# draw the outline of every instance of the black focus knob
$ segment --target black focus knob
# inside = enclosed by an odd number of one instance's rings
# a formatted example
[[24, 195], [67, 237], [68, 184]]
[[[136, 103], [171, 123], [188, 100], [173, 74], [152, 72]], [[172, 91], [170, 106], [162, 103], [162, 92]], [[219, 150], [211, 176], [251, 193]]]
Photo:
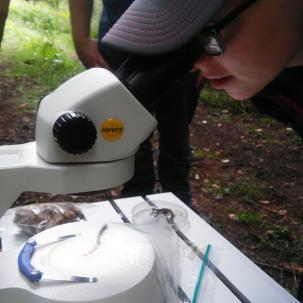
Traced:
[[97, 132], [95, 127], [92, 121], [84, 114], [80, 112], [68, 112], [63, 114], [58, 118], [54, 124], [53, 129], [53, 134], [60, 147], [65, 151], [72, 154], [81, 154], [87, 152], [94, 144], [96, 140], [97, 136]]

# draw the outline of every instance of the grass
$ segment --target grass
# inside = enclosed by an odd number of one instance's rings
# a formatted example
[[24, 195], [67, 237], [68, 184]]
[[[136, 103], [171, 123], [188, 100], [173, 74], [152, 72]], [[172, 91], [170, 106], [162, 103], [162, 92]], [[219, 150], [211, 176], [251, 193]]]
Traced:
[[267, 200], [268, 193], [265, 187], [258, 179], [251, 177], [241, 177], [235, 179], [228, 188], [227, 193], [227, 195], [237, 198], [247, 203], [252, 204], [256, 203], [257, 202], [261, 199]]
[[[265, 143], [280, 145], [301, 145], [302, 141], [301, 137], [288, 125], [286, 125], [270, 116], [265, 116], [259, 113], [255, 113], [255, 117], [257, 118], [258, 124], [254, 122], [247, 122], [244, 124], [244, 128], [249, 134], [254, 136], [256, 140], [261, 140]], [[285, 140], [281, 141], [277, 135], [277, 131], [281, 133], [284, 132], [285, 136]]]
[[[244, 128], [249, 134], [254, 136], [256, 140], [261, 140], [265, 143], [281, 145], [299, 145], [302, 141], [301, 137], [289, 126], [285, 125], [269, 115], [263, 115], [256, 110], [251, 100], [237, 101], [228, 96], [224, 91], [216, 91], [207, 85], [206, 85], [201, 92], [201, 103], [207, 106], [208, 110], [213, 116], [217, 116], [216, 119], [218, 123], [224, 123], [229, 124], [234, 122], [234, 116], [239, 115], [243, 122]], [[277, 137], [277, 130], [281, 131], [281, 125], [284, 125], [284, 132], [287, 138], [289, 139], [282, 142]], [[196, 158], [203, 157], [200, 151]]]
[[258, 246], [271, 250], [280, 255], [281, 259], [288, 262], [291, 262], [291, 259], [289, 257], [289, 251], [296, 249], [293, 245], [293, 237], [291, 231], [287, 228], [289, 227], [275, 226], [270, 227], [264, 231], [257, 235], [256, 236], [258, 242]]
[[246, 203], [251, 205], [255, 205], [258, 201], [262, 200], [266, 200], [270, 198], [272, 194], [269, 188], [265, 186], [263, 182], [257, 178], [252, 176], [242, 177], [237, 177], [225, 176], [225, 179], [205, 179], [203, 186], [207, 188], [208, 192], [213, 194], [217, 198], [230, 197]]
[[[294, 145], [301, 144], [302, 140], [300, 136], [289, 126], [285, 125], [281, 122], [278, 121], [270, 115], [263, 115], [256, 110], [251, 100], [237, 101], [228, 96], [224, 91], [216, 91], [207, 85], [206, 85], [201, 92], [201, 100], [202, 104], [206, 105], [211, 114], [217, 116], [218, 122], [229, 123], [233, 123], [233, 119], [235, 115], [241, 115], [246, 131], [253, 135], [258, 139], [264, 140], [264, 142], [281, 145], [283, 143], [278, 140], [276, 133], [277, 129], [281, 129], [281, 125], [285, 126], [285, 133], [288, 137], [287, 144]], [[261, 128], [266, 128], [267, 131]]]
[[[26, 1], [16, 0], [11, 2], [9, 16], [7, 20], [1, 52], [0, 63], [3, 67], [0, 75], [9, 78], [20, 79], [20, 85], [17, 89], [22, 92], [22, 97], [21, 102], [27, 103], [31, 106], [35, 106], [42, 95], [44, 95], [58, 86], [64, 81], [83, 70], [83, 68], [76, 58], [71, 36], [70, 31], [69, 13], [66, 1], [59, 2], [53, 1], [49, 4], [43, 1]], [[30, 79], [30, 87], [24, 85], [22, 79]]]
[[241, 211], [235, 214], [237, 219], [236, 220], [241, 223], [243, 223], [249, 225], [256, 226], [262, 223], [262, 219], [260, 217], [256, 212], [252, 211]]
[[205, 149], [197, 149], [193, 150], [192, 155], [195, 159], [200, 159], [204, 158], [211, 159], [216, 159], [220, 158], [220, 152], [218, 151], [212, 151], [208, 149], [204, 148]]

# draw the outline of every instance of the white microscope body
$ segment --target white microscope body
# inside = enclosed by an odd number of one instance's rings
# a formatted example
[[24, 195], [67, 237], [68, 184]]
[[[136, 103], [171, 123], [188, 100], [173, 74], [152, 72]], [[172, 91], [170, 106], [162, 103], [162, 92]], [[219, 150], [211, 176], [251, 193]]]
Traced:
[[[56, 193], [60, 194], [95, 191], [110, 188], [124, 183], [132, 177], [134, 169], [134, 156], [139, 146], [149, 135], [156, 125], [155, 119], [137, 100], [134, 95], [148, 107], [169, 87], [178, 79], [182, 79], [201, 55], [203, 48], [199, 39], [192, 39], [188, 44], [172, 53], [154, 57], [132, 56], [115, 72], [116, 76], [104, 69], [96, 68], [88, 70], [69, 80], [41, 101], [37, 115], [36, 132], [36, 141], [20, 145], [0, 146], [0, 217], [23, 191], [32, 191]], [[79, 231], [85, 236], [99, 235], [100, 226], [86, 222], [76, 222], [57, 226], [41, 232], [25, 243], [24, 247], [0, 254], [0, 303], [9, 303], [164, 303], [165, 301], [159, 281], [155, 275], [156, 257], [152, 247], [144, 240], [136, 241], [141, 237], [124, 225], [120, 233], [114, 233], [115, 227], [110, 225], [101, 241], [100, 254], [105, 253], [107, 248], [109, 258], [90, 258], [89, 264], [97, 271], [91, 274], [99, 275], [95, 261], [103, 260], [105, 265], [100, 266], [100, 278], [97, 283], [73, 284], [41, 284], [29, 283], [19, 271], [23, 268], [31, 276], [35, 276], [37, 266], [31, 267], [30, 261], [42, 267], [48, 258], [40, 257], [40, 262], [35, 262], [42, 250], [31, 259], [36, 244], [45, 239], [64, 236]], [[71, 263], [68, 256], [78, 256], [80, 260], [84, 256], [65, 252], [65, 243], [68, 249], [73, 242], [64, 242], [49, 248], [50, 256], [61, 251], [67, 262], [59, 258], [61, 265], [70, 264], [70, 269], [82, 262]], [[79, 247], [83, 247], [81, 237], [67, 240], [76, 242]], [[115, 234], [121, 236], [114, 248], [112, 239]], [[113, 259], [118, 266], [104, 266]], [[129, 260], [136, 260], [136, 269], [129, 265]], [[111, 272], [102, 277], [105, 267]], [[17, 261], [20, 257], [23, 261], [18, 269]]]
[[[4, 146], [0, 146], [0, 218], [23, 191], [33, 191], [63, 194], [94, 191], [113, 187], [124, 183], [132, 177], [134, 169], [134, 156], [140, 144], [149, 136], [156, 124], [156, 120], [136, 99], [114, 75], [105, 69], [93, 68], [70, 79], [42, 100], [38, 109], [36, 125], [36, 141], [24, 144]], [[155, 254], [151, 245], [143, 235], [124, 225], [109, 224], [100, 249], [88, 256], [81, 253], [81, 249], [88, 251], [91, 241], [99, 235], [100, 224], [88, 222], [75, 222], [54, 227], [34, 236], [21, 247], [0, 253], [0, 303], [60, 303], [64, 302], [75, 303], [81, 302], [102, 303], [165, 303], [155, 271]], [[67, 250], [62, 252], [53, 265], [60, 263], [64, 268], [69, 261], [69, 271], [82, 267], [82, 276], [90, 267], [96, 283], [51, 282], [41, 283], [25, 279], [24, 268], [31, 277], [41, 272], [37, 268], [41, 268], [54, 252], [60, 252], [65, 245]], [[42, 241], [64, 237], [69, 234], [74, 234], [76, 242], [55, 242], [39, 248], [36, 244]], [[76, 257], [75, 261], [71, 262], [71, 257]], [[30, 264], [36, 260], [35, 267]], [[77, 248], [72, 248], [75, 243]]]
[[105, 69], [95, 68], [83, 72], [67, 81], [42, 100], [38, 109], [36, 125], [36, 141], [24, 144], [0, 146], [0, 217], [5, 212], [23, 191], [33, 191], [63, 194], [94, 191], [110, 188], [123, 184], [132, 177], [134, 169], [134, 155], [140, 144], [145, 140], [155, 127], [156, 121], [151, 114], [147, 111], [113, 74]]

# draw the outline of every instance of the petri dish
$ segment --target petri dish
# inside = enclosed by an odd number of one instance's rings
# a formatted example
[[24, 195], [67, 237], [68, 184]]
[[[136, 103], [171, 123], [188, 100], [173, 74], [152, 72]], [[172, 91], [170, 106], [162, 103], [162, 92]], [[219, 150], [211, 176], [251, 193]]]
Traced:
[[179, 230], [184, 231], [188, 229], [189, 227], [188, 213], [187, 213], [186, 209], [179, 205], [171, 202], [160, 200], [153, 200], [152, 203], [156, 206], [153, 206], [145, 202], [140, 203], [133, 207], [132, 212], [132, 219], [133, 223], [139, 225], [152, 223], [156, 219], [158, 215], [164, 215], [168, 219], [168, 223], [170, 223], [171, 211], [173, 215], [173, 222]]

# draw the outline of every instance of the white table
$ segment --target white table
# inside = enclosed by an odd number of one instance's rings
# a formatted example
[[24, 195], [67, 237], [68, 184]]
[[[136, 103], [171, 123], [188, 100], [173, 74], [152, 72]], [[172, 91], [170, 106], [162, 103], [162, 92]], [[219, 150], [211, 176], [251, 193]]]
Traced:
[[[204, 296], [202, 295], [201, 301], [207, 303], [235, 303], [242, 302], [246, 303], [250, 302], [257, 303], [292, 303], [299, 302], [277, 283], [258, 267], [193, 211], [180, 201], [177, 197], [170, 193], [165, 193], [147, 196], [147, 200], [151, 201], [155, 204], [159, 201], [166, 201], [171, 202], [183, 207], [187, 211], [190, 224], [182, 233], [192, 244], [198, 246], [203, 252], [208, 244], [212, 244], [212, 252], [209, 259], [216, 267], [213, 271], [208, 268], [204, 279]], [[119, 199], [112, 201], [107, 201], [80, 205], [84, 214], [88, 221], [132, 222], [132, 210], [134, 206], [142, 202], [148, 202], [140, 197], [133, 197], [131, 198]], [[182, 255], [187, 256], [181, 260], [181, 269], [180, 288], [189, 303], [193, 297], [195, 282], [193, 279], [193, 273], [197, 276], [202, 262], [200, 257], [193, 251], [191, 247], [182, 240]], [[12, 216], [13, 212], [10, 209], [0, 220], [0, 234], [2, 242], [2, 250], [7, 251], [21, 245], [27, 239], [19, 236], [16, 229], [12, 228]]]

